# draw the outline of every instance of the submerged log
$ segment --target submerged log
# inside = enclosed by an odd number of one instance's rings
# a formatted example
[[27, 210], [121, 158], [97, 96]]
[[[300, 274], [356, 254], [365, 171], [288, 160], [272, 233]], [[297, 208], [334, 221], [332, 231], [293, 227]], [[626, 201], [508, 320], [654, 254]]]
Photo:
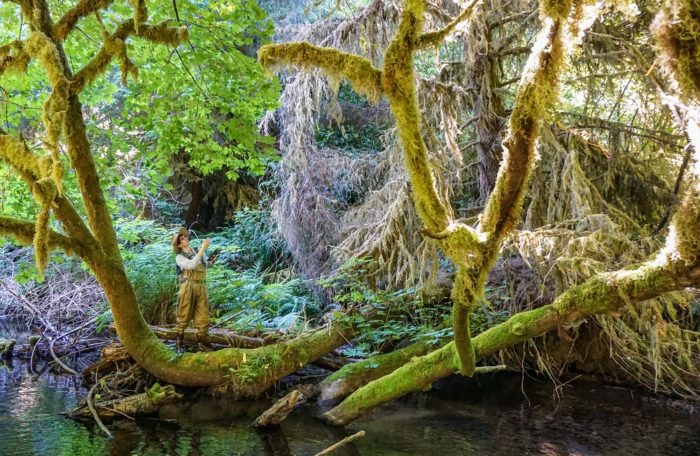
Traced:
[[278, 426], [295, 408], [304, 403], [317, 396], [320, 391], [318, 385], [301, 385], [276, 402], [255, 420], [254, 426], [259, 428], [261, 427]]
[[[100, 418], [106, 421], [121, 417], [134, 417], [154, 414], [164, 405], [175, 402], [182, 399], [183, 395], [176, 392], [174, 386], [170, 385], [162, 386], [156, 384], [149, 391], [119, 399], [104, 401], [99, 401], [95, 403], [95, 408]], [[84, 404], [67, 413], [67, 416], [74, 419], [88, 419], [93, 416], [87, 404]]]

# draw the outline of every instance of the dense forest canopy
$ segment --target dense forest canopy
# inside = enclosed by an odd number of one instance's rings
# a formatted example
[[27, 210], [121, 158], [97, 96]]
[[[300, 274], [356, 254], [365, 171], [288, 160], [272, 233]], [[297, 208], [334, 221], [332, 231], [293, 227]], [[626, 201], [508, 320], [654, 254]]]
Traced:
[[[393, 321], [433, 310], [427, 338], [401, 332], [396, 344], [337, 371], [321, 383], [321, 399], [341, 402], [324, 416], [330, 422], [342, 425], [375, 406], [455, 372], [470, 376], [495, 362], [520, 365], [525, 361], [552, 375], [566, 367], [618, 374], [657, 390], [697, 397], [700, 386], [697, 288], [700, 278], [700, 156], [700, 5], [692, 0], [645, 1], [473, 1], [374, 0], [358, 5], [330, 2], [304, 17], [299, 3], [228, 1], [189, 2], [12, 0], [0, 2], [0, 178], [0, 234], [33, 248], [38, 279], [42, 279], [53, 249], [82, 260], [104, 291], [120, 339], [136, 362], [158, 379], [177, 385], [205, 387], [243, 397], [259, 396], [280, 379], [367, 332], [381, 334]], [[287, 273], [303, 279], [326, 318], [309, 318], [298, 332], [273, 343], [176, 356], [147, 326], [138, 282], [132, 278], [119, 219], [138, 215], [167, 225], [182, 218], [206, 230], [232, 219], [232, 211], [255, 204], [262, 194], [267, 198], [283, 253]], [[252, 219], [249, 212], [242, 212], [238, 224]]]

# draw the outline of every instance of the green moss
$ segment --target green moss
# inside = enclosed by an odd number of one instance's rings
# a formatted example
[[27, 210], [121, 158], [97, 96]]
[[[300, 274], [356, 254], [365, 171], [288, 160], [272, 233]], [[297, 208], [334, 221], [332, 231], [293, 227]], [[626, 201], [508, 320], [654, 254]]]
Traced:
[[487, 202], [486, 208], [480, 219], [482, 231], [491, 235], [491, 241], [498, 246], [506, 234], [510, 232], [519, 219], [528, 183], [536, 160], [535, 149], [541, 124], [550, 109], [558, 98], [558, 78], [565, 64], [565, 56], [561, 22], [555, 21], [547, 25], [540, 33], [524, 71], [509, 123], [508, 133], [504, 141], [504, 159], [498, 173], [494, 189]]
[[662, 66], [666, 71], [676, 82], [680, 91], [681, 98], [685, 101], [693, 101], [697, 103], [700, 99], [700, 3], [696, 0], [667, 0], [651, 26], [651, 30], [657, 45], [659, 58]]
[[19, 40], [15, 40], [0, 47], [0, 76], [5, 70], [25, 73], [30, 60], [30, 57], [28, 53], [24, 52], [24, 43]]
[[690, 266], [700, 264], [700, 183], [694, 180], [698, 179], [693, 175], [689, 187], [680, 203], [672, 220], [671, 231], [668, 236], [675, 242], [675, 252], [686, 265]]
[[152, 42], [169, 45], [169, 46], [176, 47], [183, 42], [187, 40], [189, 33], [187, 27], [176, 27], [170, 26], [168, 21], [164, 21], [156, 25], [141, 24], [137, 33], [138, 36], [147, 39]]
[[148, 17], [148, 13], [146, 4], [146, 0], [129, 0], [134, 9], [134, 18], [133, 16], [134, 24], [134, 29], [138, 35], [141, 24], [145, 23]]
[[571, 0], [540, 0], [540, 11], [543, 16], [549, 17], [553, 19], [566, 19], [572, 7], [573, 1]]
[[77, 4], [67, 11], [59, 20], [53, 28], [52, 35], [53, 38], [58, 41], [63, 41], [74, 28], [80, 18], [85, 17], [94, 12], [106, 7], [111, 4], [114, 0], [80, 0]]

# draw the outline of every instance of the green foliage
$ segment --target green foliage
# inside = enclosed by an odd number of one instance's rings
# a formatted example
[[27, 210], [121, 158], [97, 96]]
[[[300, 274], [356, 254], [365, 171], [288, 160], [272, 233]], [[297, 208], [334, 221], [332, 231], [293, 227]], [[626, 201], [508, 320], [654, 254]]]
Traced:
[[[134, 63], [142, 70], [138, 81], [130, 82], [124, 98], [119, 124], [126, 132], [139, 131], [139, 140], [128, 142], [152, 161], [152, 167], [158, 174], [167, 171], [171, 156], [183, 151], [189, 156], [189, 164], [205, 174], [222, 169], [226, 170], [229, 178], [235, 179], [241, 169], [252, 175], [262, 175], [267, 163], [275, 157], [271, 140], [258, 134], [256, 124], [263, 112], [275, 107], [279, 91], [278, 82], [268, 79], [252, 55], [255, 47], [269, 40], [272, 34], [272, 25], [254, 1], [244, 0], [235, 2], [209, 1], [203, 5], [186, 2], [178, 5], [179, 17], [190, 29], [190, 41], [185, 49], [173, 51], [161, 46], [150, 49], [135, 46]], [[162, 4], [151, 12], [153, 22], [172, 17], [172, 5]]]
[[127, 273], [132, 284], [140, 307], [146, 321], [153, 324], [159, 324], [167, 321], [170, 307], [174, 303], [177, 289], [174, 254], [171, 244], [171, 230], [157, 226], [151, 221], [136, 219], [134, 220], [117, 220], [115, 226], [120, 243]]
[[291, 266], [291, 259], [286, 250], [284, 241], [277, 229], [269, 209], [253, 209], [245, 208], [235, 214], [235, 224], [225, 228], [213, 235], [212, 239], [214, 247], [212, 252], [219, 253], [218, 260], [219, 264], [225, 263], [230, 267], [238, 270], [255, 268], [259, 270], [278, 270]]
[[[137, 80], [129, 79], [126, 86], [119, 88], [119, 60], [113, 61], [104, 77], [99, 77], [81, 93], [81, 103], [90, 114], [86, 116], [87, 128], [103, 186], [108, 189], [110, 209], [122, 216], [136, 212], [139, 206], [167, 188], [166, 179], [173, 174], [173, 159], [177, 154], [179, 163], [185, 162], [206, 174], [223, 169], [232, 180], [242, 171], [249, 175], [261, 175], [269, 162], [276, 158], [271, 139], [260, 135], [257, 130], [257, 122], [264, 112], [276, 106], [280, 84], [266, 75], [254, 57], [255, 49], [272, 37], [273, 28], [264, 11], [252, 0], [207, 0], [202, 2], [183, 2], [177, 5], [180, 24], [188, 27], [190, 39], [178, 48], [155, 46], [136, 36], [126, 39], [127, 55], [141, 71]], [[25, 74], [10, 72], [3, 73], [0, 106], [2, 127], [9, 131], [21, 131], [32, 147], [39, 144], [31, 138], [42, 134], [39, 112], [49, 93], [45, 72], [36, 62], [31, 62]], [[116, 2], [98, 16], [90, 15], [79, 20], [79, 30], [69, 34], [63, 45], [75, 73], [95, 56], [102, 42], [103, 25], [111, 34], [121, 22], [132, 17], [133, 10], [128, 2]], [[15, 178], [6, 181], [5, 168], [0, 168], [2, 202], [0, 210], [9, 215], [32, 219], [37, 210], [22, 183]], [[0, 42], [28, 38], [29, 26], [20, 24], [18, 5], [0, 3]], [[149, 3], [150, 24], [167, 20], [172, 25], [179, 25], [170, 2]], [[74, 175], [68, 172], [64, 188], [73, 201], [79, 201]], [[63, 2], [52, 6], [56, 16], [63, 14], [73, 3]]]
[[319, 147], [327, 147], [340, 149], [346, 152], [351, 153], [358, 151], [376, 151], [381, 150], [382, 146], [381, 138], [384, 132], [382, 128], [373, 123], [369, 123], [360, 127], [351, 124], [345, 125], [320, 128], [316, 131], [315, 140]]
[[[213, 267], [208, 270], [207, 281], [212, 317], [229, 327], [239, 329], [270, 327], [291, 328], [297, 323], [319, 316], [320, 308], [303, 281], [295, 278], [270, 283], [266, 277], [267, 272], [276, 270], [285, 265], [282, 241], [277, 237], [269, 212], [258, 210], [246, 210], [237, 214], [237, 224], [210, 235], [213, 243], [209, 254], [219, 256]], [[116, 225], [127, 272], [134, 287], [138, 302], [147, 321], [155, 324], [172, 320], [177, 290], [174, 253], [171, 244], [172, 231], [145, 220], [119, 220]], [[192, 237], [194, 248], [198, 245], [194, 232]]]

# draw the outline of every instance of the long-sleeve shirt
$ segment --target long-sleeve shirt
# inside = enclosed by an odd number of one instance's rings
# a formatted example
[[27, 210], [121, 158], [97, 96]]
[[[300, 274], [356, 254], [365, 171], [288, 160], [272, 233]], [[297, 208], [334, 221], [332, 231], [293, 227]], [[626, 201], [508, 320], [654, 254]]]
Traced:
[[198, 255], [193, 255], [192, 259], [187, 258], [184, 254], [181, 253], [176, 256], [176, 262], [179, 267], [184, 270], [187, 269], [194, 269], [198, 264], [204, 264], [206, 268], [208, 259], [204, 253], [202, 257], [196, 256]]

